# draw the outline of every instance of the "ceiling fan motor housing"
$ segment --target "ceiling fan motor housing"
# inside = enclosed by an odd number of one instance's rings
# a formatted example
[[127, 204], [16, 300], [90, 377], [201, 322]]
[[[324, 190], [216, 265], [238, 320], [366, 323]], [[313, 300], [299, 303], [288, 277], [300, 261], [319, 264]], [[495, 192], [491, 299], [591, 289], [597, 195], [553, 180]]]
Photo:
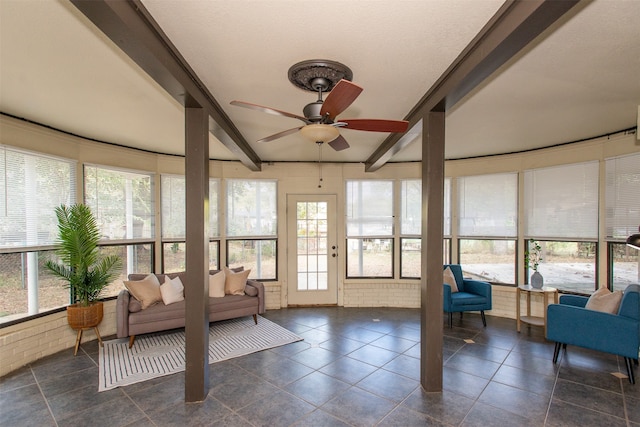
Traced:
[[320, 113], [323, 103], [321, 100], [315, 102], [307, 104], [303, 110], [303, 115], [308, 119], [313, 122], [318, 122], [322, 121], [322, 117]]

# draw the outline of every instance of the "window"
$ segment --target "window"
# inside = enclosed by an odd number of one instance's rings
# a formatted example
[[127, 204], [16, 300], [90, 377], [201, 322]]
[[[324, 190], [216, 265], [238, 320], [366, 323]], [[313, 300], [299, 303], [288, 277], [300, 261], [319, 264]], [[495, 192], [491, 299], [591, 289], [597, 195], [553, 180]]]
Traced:
[[57, 234], [57, 220], [54, 209], [61, 204], [74, 204], [76, 199], [76, 163], [68, 160], [13, 149], [6, 147], [0, 147], [0, 247], [9, 248], [14, 247], [21, 248], [35, 246], [49, 245], [54, 242]]
[[51, 252], [40, 250], [36, 247], [52, 245], [55, 241], [57, 234], [57, 220], [54, 209], [62, 204], [69, 205], [76, 202], [76, 162], [65, 159], [0, 146], [0, 246], [6, 251], [0, 255], [0, 323], [69, 304], [70, 297], [69, 292], [59, 280], [55, 279], [48, 274], [44, 264]]
[[593, 292], [597, 286], [598, 191], [599, 162], [582, 163], [525, 171], [524, 184], [525, 238], [538, 240], [543, 250], [539, 271], [544, 278], [544, 283], [563, 290], [587, 293]]
[[458, 197], [458, 232], [461, 237], [459, 241], [459, 261], [463, 268], [464, 273], [477, 279], [498, 283], [516, 283], [516, 250], [518, 199], [518, 173], [504, 173], [462, 177], [457, 179]]
[[606, 172], [606, 227], [608, 239], [625, 239], [630, 235], [638, 232], [640, 224], [640, 153], [622, 157], [607, 159], [605, 164]]
[[113, 240], [136, 239], [152, 239], [154, 235], [154, 200], [153, 175], [149, 173], [134, 172], [89, 165], [85, 165], [84, 172], [85, 203], [90, 206], [96, 217], [104, 238]]
[[640, 153], [615, 158], [607, 159], [605, 163], [606, 177], [606, 236], [608, 241], [609, 255], [609, 287], [622, 290], [629, 284], [640, 282], [640, 252], [627, 246], [624, 242], [628, 236], [637, 232], [640, 225]]
[[[163, 242], [162, 251], [162, 264], [164, 273], [184, 271], [186, 267], [185, 239], [186, 233], [186, 196], [185, 177], [176, 175], [161, 175], [162, 238]], [[210, 239], [209, 250], [209, 263], [210, 269], [219, 269], [219, 241], [213, 241], [219, 238], [219, 179], [209, 178], [209, 235]]]
[[[422, 180], [401, 180], [400, 213], [400, 278], [421, 278], [421, 251]], [[451, 178], [444, 178], [444, 211], [443, 236], [451, 236], [451, 205], [450, 201], [451, 187]], [[450, 239], [445, 238], [443, 244], [443, 263], [448, 263], [450, 258]]]
[[277, 258], [277, 182], [272, 180], [228, 180], [227, 185], [227, 266], [232, 267], [244, 266], [245, 269], [252, 269], [249, 277], [262, 280], [277, 280], [276, 262]]
[[393, 181], [358, 180], [346, 182], [346, 202], [347, 254], [347, 277], [393, 277], [393, 202], [394, 198]]

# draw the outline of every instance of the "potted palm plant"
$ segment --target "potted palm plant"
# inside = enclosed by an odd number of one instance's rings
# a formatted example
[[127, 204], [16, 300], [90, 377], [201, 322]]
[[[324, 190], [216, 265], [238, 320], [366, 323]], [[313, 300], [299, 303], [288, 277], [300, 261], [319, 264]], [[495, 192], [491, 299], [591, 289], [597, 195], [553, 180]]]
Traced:
[[73, 303], [67, 307], [67, 316], [70, 327], [78, 331], [78, 339], [76, 343], [76, 352], [83, 329], [96, 328], [103, 318], [103, 304], [98, 300], [102, 291], [119, 275], [122, 265], [121, 258], [115, 255], [101, 256], [98, 245], [101, 235], [95, 218], [89, 207], [83, 204], [75, 204], [70, 206], [62, 205], [55, 209], [58, 222], [58, 232], [55, 251], [58, 257], [58, 261], [50, 260], [46, 261], [45, 266], [53, 274], [66, 282], [66, 286], [70, 289]]

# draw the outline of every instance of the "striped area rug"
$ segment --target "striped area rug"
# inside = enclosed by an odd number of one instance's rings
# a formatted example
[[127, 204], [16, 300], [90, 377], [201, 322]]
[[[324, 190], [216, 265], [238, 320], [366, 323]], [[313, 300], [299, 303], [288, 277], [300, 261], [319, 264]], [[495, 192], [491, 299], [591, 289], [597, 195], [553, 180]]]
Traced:
[[[185, 336], [184, 329], [167, 333], [146, 334], [136, 338], [133, 348], [128, 349], [128, 338], [105, 341], [99, 352], [99, 392], [139, 382], [185, 370]], [[254, 323], [253, 318], [250, 316], [231, 320], [211, 323], [209, 335], [209, 362], [213, 363], [252, 353], [302, 340], [302, 338], [282, 327], [258, 315], [258, 325]]]

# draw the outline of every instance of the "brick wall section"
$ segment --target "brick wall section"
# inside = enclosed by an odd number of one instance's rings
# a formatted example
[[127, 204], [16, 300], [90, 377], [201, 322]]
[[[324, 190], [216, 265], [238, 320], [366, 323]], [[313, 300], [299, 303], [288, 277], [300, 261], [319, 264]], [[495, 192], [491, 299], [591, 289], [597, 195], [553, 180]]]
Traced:
[[391, 284], [368, 283], [344, 283], [344, 307], [393, 307], [416, 308], [420, 307], [420, 283]]
[[[0, 377], [12, 371], [39, 359], [66, 349], [72, 349], [75, 344], [76, 332], [67, 325], [66, 311], [57, 313], [0, 329]], [[115, 300], [104, 302], [104, 317], [99, 327], [100, 334], [103, 338], [115, 335], [116, 331], [115, 310]], [[91, 330], [83, 331], [82, 343], [96, 339], [95, 333]]]
[[265, 287], [265, 306], [267, 310], [274, 309], [281, 309], [281, 286], [278, 284], [270, 285], [263, 282]]

